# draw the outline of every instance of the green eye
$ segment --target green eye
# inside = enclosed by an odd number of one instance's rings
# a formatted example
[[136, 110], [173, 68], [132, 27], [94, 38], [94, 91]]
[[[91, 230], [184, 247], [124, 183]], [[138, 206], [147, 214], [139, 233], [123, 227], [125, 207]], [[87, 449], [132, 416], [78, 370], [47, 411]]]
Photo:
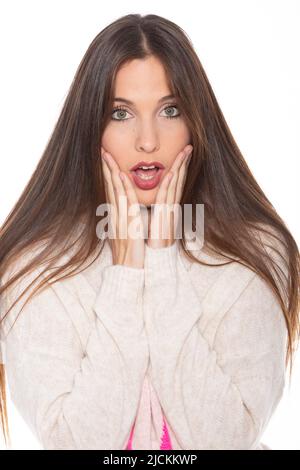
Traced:
[[[178, 107], [175, 105], [168, 105], [163, 111], [174, 108], [175, 110], [176, 108], [178, 112]], [[180, 113], [179, 113], [175, 115], [164, 116], [170, 119], [176, 118], [180, 116]]]
[[[121, 106], [118, 106], [114, 108], [112, 112], [112, 120], [123, 122], [127, 120], [127, 119], [113, 117], [114, 114], [120, 112], [128, 113], [128, 112], [125, 108]], [[177, 105], [168, 105], [162, 110], [165, 111], [173, 108], [178, 110], [178, 109]], [[168, 115], [163, 117], [166, 117], [168, 119], [174, 119], [180, 116], [180, 115], [179, 111], [178, 114], [174, 115]]]
[[[127, 113], [126, 109], [121, 106], [117, 106], [119, 107], [114, 108], [112, 114], [113, 116], [113, 114], [118, 112], [121, 111]], [[123, 121], [125, 120], [121, 118], [121, 119], [116, 118], [112, 117], [113, 120], [119, 121]]]

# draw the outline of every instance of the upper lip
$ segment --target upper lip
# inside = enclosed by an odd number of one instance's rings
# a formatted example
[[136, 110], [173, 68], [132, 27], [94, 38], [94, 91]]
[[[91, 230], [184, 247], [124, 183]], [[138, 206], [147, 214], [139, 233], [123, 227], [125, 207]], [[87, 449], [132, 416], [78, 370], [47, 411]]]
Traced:
[[130, 169], [130, 171], [134, 171], [140, 167], [141, 166], [155, 166], [162, 169], [166, 168], [164, 166], [164, 165], [159, 162], [155, 161], [151, 162], [140, 161], [142, 162], [139, 162]]

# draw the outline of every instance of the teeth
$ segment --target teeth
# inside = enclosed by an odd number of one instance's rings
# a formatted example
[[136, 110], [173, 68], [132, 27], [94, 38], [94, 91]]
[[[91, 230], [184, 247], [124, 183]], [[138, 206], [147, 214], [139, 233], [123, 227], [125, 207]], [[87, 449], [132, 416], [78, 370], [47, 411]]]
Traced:
[[144, 169], [145, 170], [150, 169], [154, 169], [157, 167], [153, 166], [148, 166], [150, 167], [145, 166], [142, 166], [138, 168], [140, 169]]
[[154, 178], [156, 176], [154, 175], [150, 176], [144, 175], [139, 175], [139, 179], [140, 178], [144, 180], [149, 180]]

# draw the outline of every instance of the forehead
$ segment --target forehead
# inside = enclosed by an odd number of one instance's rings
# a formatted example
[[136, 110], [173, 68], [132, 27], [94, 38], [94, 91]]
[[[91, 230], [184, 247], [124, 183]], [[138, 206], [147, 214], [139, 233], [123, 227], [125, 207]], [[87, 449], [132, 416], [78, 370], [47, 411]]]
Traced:
[[163, 65], [157, 58], [151, 56], [146, 59], [134, 59], [122, 65], [117, 72], [114, 87], [114, 97], [123, 97], [135, 103], [151, 101], [156, 102], [164, 96], [172, 93], [167, 74]]

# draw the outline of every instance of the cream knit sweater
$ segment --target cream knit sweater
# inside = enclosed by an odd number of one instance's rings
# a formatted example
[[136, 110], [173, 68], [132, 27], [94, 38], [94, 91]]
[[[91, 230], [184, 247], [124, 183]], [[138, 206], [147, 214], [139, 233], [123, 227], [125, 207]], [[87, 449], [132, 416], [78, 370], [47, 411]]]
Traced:
[[[267, 284], [251, 270], [235, 262], [223, 267], [207, 267], [189, 261], [183, 254], [178, 241], [168, 248], [153, 249], [146, 245], [144, 269], [112, 264], [112, 254], [107, 239], [100, 257], [81, 273], [48, 287], [27, 304], [10, 331], [8, 331], [28, 293], [7, 316], [2, 324], [3, 356], [12, 401], [44, 449], [193, 449], [241, 449], [262, 450], [270, 448], [259, 441], [282, 396], [285, 383], [285, 354], [287, 331], [281, 308]], [[1, 301], [1, 312], [30, 281], [38, 274], [34, 271]], [[198, 258], [207, 262], [220, 262], [199, 249]]]

